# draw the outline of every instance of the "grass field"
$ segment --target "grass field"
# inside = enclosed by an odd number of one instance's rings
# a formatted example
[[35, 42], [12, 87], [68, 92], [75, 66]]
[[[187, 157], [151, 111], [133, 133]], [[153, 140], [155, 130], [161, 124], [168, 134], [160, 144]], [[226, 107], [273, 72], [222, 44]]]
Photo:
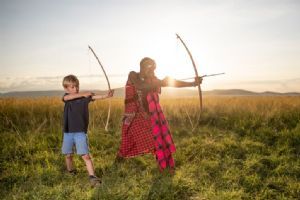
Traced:
[[198, 123], [198, 99], [162, 99], [161, 103], [170, 125], [177, 149], [175, 154], [176, 168], [176, 173], [172, 176], [166, 173], [160, 174], [153, 155], [146, 155], [126, 160], [120, 163], [114, 161], [119, 145], [121, 135], [120, 131], [123, 108], [123, 101], [119, 99], [112, 99], [112, 112], [109, 132], [104, 131], [107, 109], [107, 101], [94, 102], [90, 106], [89, 143], [95, 166], [97, 175], [102, 178], [103, 184], [98, 188], [91, 188], [89, 182], [84, 164], [81, 158], [75, 156], [75, 165], [79, 172], [75, 177], [64, 173], [64, 159], [60, 152], [62, 140], [62, 120], [63, 104], [59, 98], [15, 99], [0, 99], [0, 145], [1, 151], [0, 172], [0, 198], [7, 199], [155, 199], [192, 199], [196, 200], [205, 199], [299, 199], [300, 195], [300, 97], [205, 97], [204, 102], [204, 110]]

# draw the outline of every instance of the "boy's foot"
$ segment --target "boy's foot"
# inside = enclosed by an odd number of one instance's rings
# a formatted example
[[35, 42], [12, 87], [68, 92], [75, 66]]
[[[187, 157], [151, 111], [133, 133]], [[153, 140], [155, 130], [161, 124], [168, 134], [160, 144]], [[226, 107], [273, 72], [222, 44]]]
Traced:
[[101, 184], [101, 179], [96, 176], [92, 175], [89, 176], [90, 182], [93, 187], [98, 186]]
[[67, 170], [67, 173], [70, 175], [75, 176], [77, 174], [77, 170], [75, 169], [71, 170]]

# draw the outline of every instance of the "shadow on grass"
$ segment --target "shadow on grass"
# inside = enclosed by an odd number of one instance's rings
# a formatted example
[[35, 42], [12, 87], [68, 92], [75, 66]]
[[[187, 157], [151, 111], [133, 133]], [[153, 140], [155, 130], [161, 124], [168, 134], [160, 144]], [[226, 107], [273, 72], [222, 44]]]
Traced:
[[109, 165], [102, 169], [96, 169], [97, 174], [102, 175], [102, 179], [103, 183], [97, 188], [93, 192], [92, 199], [107, 199], [111, 200], [118, 199], [143, 199], [147, 200], [156, 199], [175, 199], [173, 194], [176, 189], [173, 184], [173, 177], [167, 172], [160, 173], [157, 167], [151, 162], [156, 162], [152, 158], [140, 156], [140, 157], [133, 158], [121, 160], [115, 160]]
[[156, 173], [156, 175], [154, 175], [151, 182], [152, 182], [152, 184], [148, 192], [143, 199], [151, 200], [162, 199], [166, 200], [169, 199], [175, 199], [174, 196], [175, 187], [173, 183], [173, 176], [171, 175], [167, 172], [162, 172], [164, 173]]

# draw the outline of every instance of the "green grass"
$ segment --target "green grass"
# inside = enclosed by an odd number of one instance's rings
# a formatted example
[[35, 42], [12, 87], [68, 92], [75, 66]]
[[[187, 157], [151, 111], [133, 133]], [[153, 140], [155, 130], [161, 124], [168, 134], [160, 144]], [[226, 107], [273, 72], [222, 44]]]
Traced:
[[64, 159], [60, 151], [62, 140], [62, 118], [63, 104], [60, 99], [52, 98], [26, 99], [0, 99], [0, 146], [1, 150], [0, 165], [0, 197], [4, 199], [152, 199], [252, 199], [297, 199], [300, 195], [300, 97], [213, 97], [204, 99], [205, 108], [198, 123], [197, 120], [198, 99], [162, 99], [162, 105], [170, 125], [177, 149], [175, 154], [176, 172], [173, 176], [166, 173], [160, 173], [153, 155], [146, 155], [126, 160], [122, 162], [115, 162], [115, 157], [119, 147], [121, 134], [120, 130], [123, 107], [123, 101], [119, 99], [112, 100], [112, 113], [109, 132], [104, 131], [107, 107], [107, 101], [94, 102], [90, 106], [89, 143], [97, 175], [102, 178], [103, 183], [98, 189], [90, 187], [84, 163], [80, 157], [76, 156], [74, 162], [79, 174], [72, 176], [65, 173]]

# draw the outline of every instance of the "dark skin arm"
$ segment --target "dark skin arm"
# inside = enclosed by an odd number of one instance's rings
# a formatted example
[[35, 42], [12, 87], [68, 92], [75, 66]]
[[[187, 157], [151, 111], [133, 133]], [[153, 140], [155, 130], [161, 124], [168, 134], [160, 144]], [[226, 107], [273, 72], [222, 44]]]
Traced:
[[194, 87], [201, 84], [202, 82], [202, 78], [195, 78], [195, 81], [193, 82], [188, 82], [176, 80], [172, 78], [168, 77], [167, 77], [162, 80], [160, 80], [155, 77], [154, 77], [152, 82], [150, 83], [152, 84], [146, 83], [139, 78], [138, 74], [134, 72], [130, 72], [128, 80], [131, 84], [134, 84], [137, 89], [142, 90], [150, 90], [154, 89], [158, 87], [176, 87], [180, 88], [181, 87]]
[[139, 78], [138, 73], [136, 73], [132, 71], [132, 72], [129, 73], [128, 82], [132, 84], [137, 88], [135, 89], [142, 90], [151, 90], [157, 88], [157, 87], [161, 87], [161, 83], [158, 81], [151, 84], [146, 83]]
[[194, 87], [201, 84], [202, 83], [202, 79], [200, 78], [195, 78], [195, 81], [193, 82], [187, 82], [174, 79], [170, 77], [166, 77], [161, 81], [162, 83], [162, 87], [175, 87], [179, 88], [184, 87]]

